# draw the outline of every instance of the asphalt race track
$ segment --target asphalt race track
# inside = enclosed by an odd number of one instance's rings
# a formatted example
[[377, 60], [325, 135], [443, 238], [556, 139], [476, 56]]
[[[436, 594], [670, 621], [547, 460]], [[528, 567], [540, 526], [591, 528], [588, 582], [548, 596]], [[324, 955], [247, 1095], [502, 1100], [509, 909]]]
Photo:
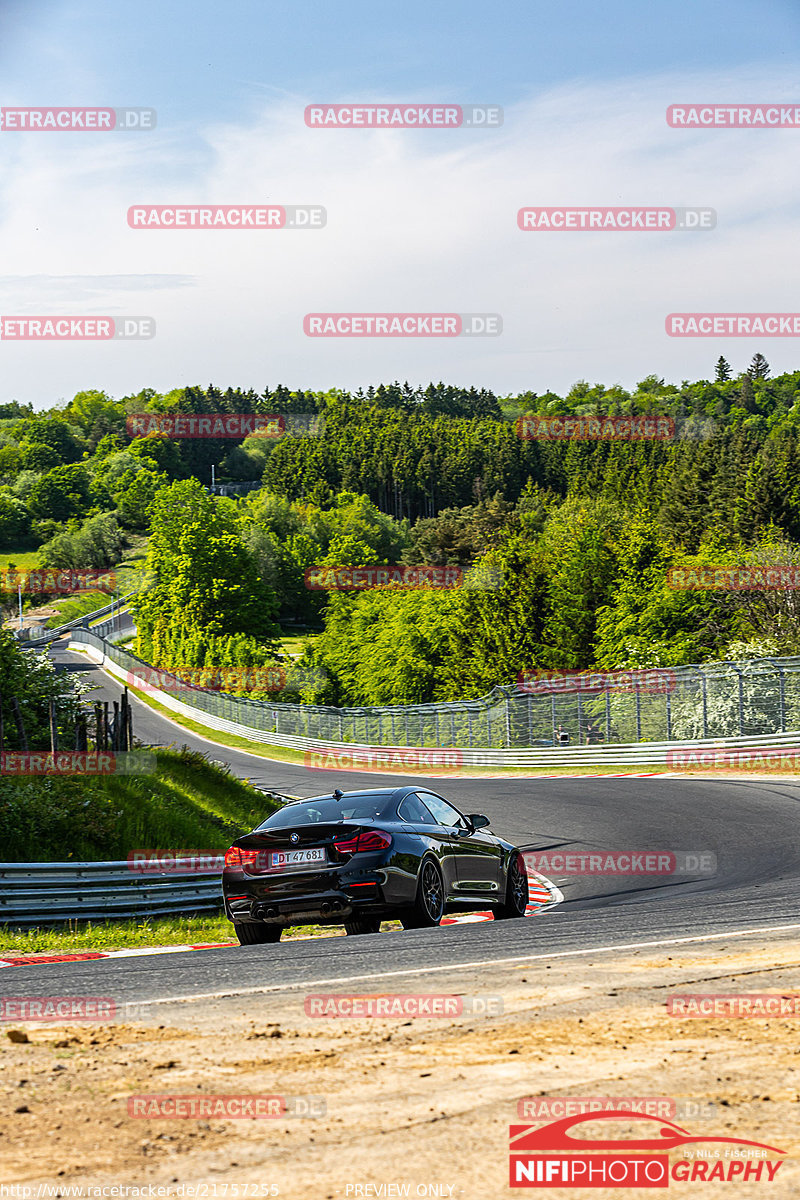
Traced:
[[[800, 924], [800, 845], [797, 838], [800, 784], [773, 782], [654, 778], [476, 779], [447, 778], [424, 781], [469, 812], [486, 812], [500, 835], [528, 849], [572, 851], [711, 851], [717, 858], [716, 874], [645, 879], [549, 875], [565, 895], [563, 905], [525, 920], [461, 925], [356, 938], [299, 942], [16, 968], [3, 972], [4, 987], [24, 981], [26, 995], [52, 995], [57, 978], [59, 995], [114, 995], [118, 1003], [162, 1001], [328, 983], [373, 985], [396, 975], [406, 988], [416, 972], [443, 971], [510, 960], [703, 937]], [[335, 774], [262, 759], [214, 745], [173, 725], [132, 697], [136, 737], [157, 744], [184, 744], [229, 762], [236, 773], [262, 787], [307, 797], [333, 788], [380, 786], [388, 777], [361, 773]], [[102, 687], [95, 697], [119, 698], [120, 685], [59, 642], [50, 653], [63, 668], [84, 671]]]

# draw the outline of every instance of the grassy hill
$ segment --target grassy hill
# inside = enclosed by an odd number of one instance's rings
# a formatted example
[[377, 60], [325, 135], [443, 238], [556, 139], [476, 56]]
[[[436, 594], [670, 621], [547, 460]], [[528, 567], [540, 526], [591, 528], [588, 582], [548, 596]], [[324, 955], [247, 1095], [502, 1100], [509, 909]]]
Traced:
[[156, 768], [154, 775], [84, 776], [65, 778], [0, 778], [0, 855], [4, 861], [89, 861], [125, 859], [134, 849], [226, 849], [233, 840], [265, 819], [280, 804], [195, 752], [161, 750], [155, 752]]

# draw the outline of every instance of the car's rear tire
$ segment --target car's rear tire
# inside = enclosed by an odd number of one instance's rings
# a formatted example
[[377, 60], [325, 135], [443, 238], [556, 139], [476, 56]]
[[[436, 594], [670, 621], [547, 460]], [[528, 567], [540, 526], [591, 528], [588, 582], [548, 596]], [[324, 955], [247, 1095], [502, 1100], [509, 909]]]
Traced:
[[400, 919], [404, 929], [410, 929], [434, 927], [439, 925], [444, 914], [444, 883], [440, 867], [434, 858], [426, 857], [422, 862], [418, 878], [417, 889], [413, 908], [401, 915]]
[[234, 923], [234, 930], [241, 945], [275, 943], [279, 942], [283, 931], [281, 926], [240, 922], [242, 923]]
[[344, 923], [344, 927], [347, 935], [356, 935], [380, 933], [381, 920], [377, 917], [365, 917]]
[[528, 903], [529, 895], [527, 874], [522, 856], [519, 852], [515, 852], [508, 869], [506, 891], [504, 902], [494, 910], [494, 919], [499, 920], [524, 917]]

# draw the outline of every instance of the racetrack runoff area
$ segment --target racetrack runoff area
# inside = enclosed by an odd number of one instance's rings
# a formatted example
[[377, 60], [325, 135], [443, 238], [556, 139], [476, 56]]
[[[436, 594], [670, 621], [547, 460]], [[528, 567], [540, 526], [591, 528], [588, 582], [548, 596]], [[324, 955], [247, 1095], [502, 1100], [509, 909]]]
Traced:
[[[165, 1195], [191, 1195], [188, 1184], [206, 1184], [205, 1196], [268, 1195], [273, 1184], [282, 1196], [308, 1200], [374, 1196], [508, 1197], [509, 1125], [542, 1124], [564, 1114], [558, 1100], [603, 1097], [650, 1099], [650, 1109], [699, 1137], [735, 1137], [778, 1147], [787, 1153], [774, 1182], [737, 1179], [729, 1194], [785, 1197], [798, 1193], [798, 1020], [794, 1018], [669, 1017], [666, 1002], [674, 993], [800, 993], [798, 928], [740, 935], [736, 925], [727, 936], [661, 938], [658, 944], [531, 953], [524, 957], [487, 942], [485, 956], [465, 965], [383, 971], [373, 979], [367, 953], [347, 973], [333, 955], [316, 960], [304, 984], [270, 983], [270, 946], [241, 948], [236, 954], [263, 961], [263, 982], [238, 985], [234, 969], [214, 994], [146, 1003], [129, 1023], [64, 1027], [27, 1023], [28, 1044], [4, 1043], [5, 1090], [2, 1099], [4, 1183], [56, 1184], [64, 1197], [70, 1187], [162, 1185]], [[127, 1104], [133, 1095], [259, 1095], [323, 1099], [324, 1115], [254, 1119], [130, 1117]], [[442, 994], [491, 999], [486, 1011], [450, 1017], [312, 1017], [309, 997], [329, 994]], [[701, 1145], [698, 1170], [738, 1161], [721, 1143]], [[711, 1183], [671, 1181], [670, 1195], [710, 1196]], [[587, 1126], [597, 1137], [633, 1136], [633, 1122]], [[23, 994], [28, 966], [3, 972], [4, 992]], [[35, 969], [40, 982], [48, 970], [46, 993], [57, 994], [60, 964]], [[455, 929], [412, 935], [440, 939], [444, 954]], [[582, 1190], [547, 1187], [549, 1197], [576, 1197]], [[619, 1190], [592, 1189], [592, 1196], [620, 1195]]]

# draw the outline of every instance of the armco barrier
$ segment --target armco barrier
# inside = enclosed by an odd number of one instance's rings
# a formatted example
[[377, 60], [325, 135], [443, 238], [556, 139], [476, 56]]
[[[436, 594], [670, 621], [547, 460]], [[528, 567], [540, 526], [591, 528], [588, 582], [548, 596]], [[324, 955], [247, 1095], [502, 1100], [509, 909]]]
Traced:
[[26, 640], [21, 642], [23, 648], [38, 648], [46, 646], [66, 633], [82, 628], [87, 629], [99, 617], [107, 614], [118, 613], [124, 609], [132, 596], [137, 593], [132, 591], [107, 605], [81, 617], [75, 619], [47, 632], [39, 638]]
[[172, 873], [137, 872], [125, 861], [80, 863], [0, 863], [0, 924], [39, 925], [74, 919], [106, 919], [146, 915], [183, 914], [222, 909], [221, 871], [195, 871], [190, 875], [183, 876]]
[[[369, 755], [385, 755], [389, 760], [382, 769], [394, 775], [403, 774], [403, 765], [410, 764], [416, 747], [382, 746], [378, 743], [337, 741], [314, 736], [298, 736], [275, 728], [284, 710], [291, 712], [301, 706], [275, 705], [233, 697], [182, 684], [179, 692], [193, 701], [191, 705], [173, 695], [137, 681], [136, 667], [145, 665], [128, 653], [85, 631], [78, 631], [74, 640], [76, 647], [85, 651], [108, 672], [134, 689], [138, 686], [167, 709], [206, 727], [265, 744], [303, 751], [323, 750], [329, 752], [335, 761], [332, 765], [342, 771], [353, 769], [352, 756], [359, 758], [364, 769], [369, 769]], [[569, 766], [626, 766], [666, 764], [670, 753], [684, 749], [698, 750], [723, 746], [730, 749], [800, 747], [800, 732], [788, 732], [754, 737], [721, 737], [663, 741], [615, 743], [581, 747], [463, 747], [456, 750], [459, 769], [472, 767], [540, 769]], [[421, 760], [431, 746], [418, 748]], [[397, 763], [391, 763], [392, 749], [397, 750]], [[351, 710], [327, 710], [326, 714], [346, 712]], [[445, 772], [439, 767], [430, 774]], [[306, 716], [313, 722], [313, 711]], [[381, 763], [371, 768], [380, 771]]]

